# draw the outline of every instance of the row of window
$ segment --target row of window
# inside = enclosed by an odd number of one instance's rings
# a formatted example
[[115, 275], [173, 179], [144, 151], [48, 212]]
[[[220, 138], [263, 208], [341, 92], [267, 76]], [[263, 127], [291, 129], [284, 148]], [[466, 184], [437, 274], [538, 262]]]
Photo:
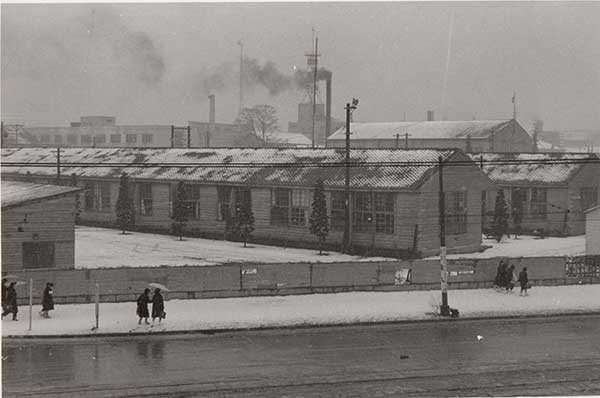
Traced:
[[[514, 187], [510, 189], [509, 205], [512, 214], [519, 213], [523, 216], [536, 219], [546, 219], [549, 212], [549, 208], [557, 208], [548, 202], [548, 193], [547, 188], [528, 188]], [[597, 205], [598, 201], [598, 187], [584, 187], [580, 189], [580, 196], [581, 210], [584, 211]], [[555, 211], [564, 211], [564, 209], [555, 209]]]
[[[393, 193], [354, 192], [352, 196], [352, 227], [355, 232], [370, 233], [393, 234], [395, 230], [395, 206]], [[276, 226], [307, 227], [311, 210], [312, 190], [276, 188], [271, 190], [270, 213], [270, 224]], [[467, 233], [467, 195], [465, 191], [446, 192], [446, 233], [451, 234]], [[228, 221], [235, 208], [243, 203], [245, 197], [251, 195], [249, 190], [243, 187], [217, 186], [217, 221]], [[111, 184], [106, 182], [90, 182], [85, 185], [84, 211], [111, 212]], [[345, 192], [334, 190], [331, 194], [330, 209], [330, 225], [332, 231], [343, 231], [345, 224]], [[152, 216], [157, 204], [153, 202], [152, 183], [137, 183], [136, 207], [141, 216]], [[200, 215], [200, 184], [185, 184], [184, 202], [188, 219], [198, 219]], [[173, 184], [169, 193], [168, 203], [158, 205], [168, 206], [171, 215], [173, 200], [176, 194], [177, 185]], [[130, 197], [135, 197], [133, 190]]]
[[[70, 145], [76, 145], [80, 144], [85, 146], [100, 145], [106, 144], [107, 138], [105, 134], [98, 134], [94, 135], [84, 134], [79, 135], [75, 134], [70, 134], [66, 136], [66, 143]], [[129, 133], [125, 135], [125, 142], [128, 144], [138, 144], [138, 134]], [[111, 144], [122, 144], [122, 134], [110, 134], [109, 139]], [[141, 144], [153, 144], [153, 134], [141, 134]], [[48, 134], [44, 134], [39, 137], [42, 144], [51, 144], [51, 136]], [[58, 134], [54, 136], [53, 144], [64, 144], [64, 136]]]

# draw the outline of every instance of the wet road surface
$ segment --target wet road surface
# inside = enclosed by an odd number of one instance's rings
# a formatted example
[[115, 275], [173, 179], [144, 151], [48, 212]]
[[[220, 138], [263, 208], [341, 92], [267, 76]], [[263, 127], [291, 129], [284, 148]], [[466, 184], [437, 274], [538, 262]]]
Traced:
[[404, 396], [569, 395], [600, 394], [600, 316], [569, 316], [553, 318], [448, 322], [226, 333], [213, 335], [141, 336], [122, 338], [19, 341], [3, 340], [2, 383], [3, 397], [111, 397], [115, 396], [226, 397], [381, 397]]

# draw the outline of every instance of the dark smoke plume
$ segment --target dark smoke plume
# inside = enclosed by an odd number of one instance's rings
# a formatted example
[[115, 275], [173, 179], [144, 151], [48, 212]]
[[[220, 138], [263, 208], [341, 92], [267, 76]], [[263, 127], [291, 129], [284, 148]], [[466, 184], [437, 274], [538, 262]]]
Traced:
[[[286, 91], [298, 89], [305, 89], [312, 85], [314, 77], [313, 72], [309, 71], [297, 71], [290, 75], [287, 75], [279, 71], [275, 63], [269, 60], [262, 66], [257, 59], [251, 58], [244, 58], [243, 70], [243, 80], [245, 89], [252, 89], [258, 87], [265, 88], [271, 96], [276, 96]], [[205, 94], [209, 94], [213, 92], [225, 91], [237, 88], [239, 84], [239, 65], [234, 66], [234, 63], [224, 63], [210, 73], [202, 73], [202, 81], [201, 85]], [[325, 80], [331, 76], [331, 72], [321, 67], [317, 73], [317, 80]]]
[[126, 69], [131, 71], [140, 81], [152, 85], [160, 82], [165, 72], [165, 63], [163, 55], [156, 47], [150, 36], [144, 32], [131, 30], [123, 21], [120, 15], [111, 9], [102, 7], [103, 8], [94, 9], [91, 16], [89, 31], [92, 36], [92, 40], [98, 42], [109, 42], [117, 62], [123, 64]]

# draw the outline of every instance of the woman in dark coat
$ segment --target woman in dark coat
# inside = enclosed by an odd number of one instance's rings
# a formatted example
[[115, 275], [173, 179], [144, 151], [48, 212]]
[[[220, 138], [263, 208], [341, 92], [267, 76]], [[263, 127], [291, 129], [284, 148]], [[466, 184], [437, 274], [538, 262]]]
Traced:
[[507, 292], [512, 292], [512, 291], [514, 287], [514, 282], [516, 279], [514, 273], [515, 266], [514, 265], [510, 265], [510, 267], [506, 270], [505, 277], [505, 287]]
[[497, 274], [495, 280], [495, 285], [500, 288], [504, 286], [505, 284], [506, 264], [503, 260], [501, 260], [497, 269]]
[[49, 314], [48, 313], [49, 311], [54, 309], [53, 292], [53, 284], [50, 282], [48, 282], [43, 292], [42, 309], [41, 313], [43, 318], [50, 318]]
[[2, 312], [4, 312], [5, 311], [7, 307], [7, 303], [6, 298], [7, 288], [6, 283], [9, 281], [5, 278], [3, 278], [2, 281], [1, 291], [2, 293]]
[[164, 300], [161, 294], [161, 290], [158, 288], [156, 288], [152, 300], [152, 322], [154, 322], [155, 318], [159, 318], [159, 324], [165, 316], [164, 307]]
[[524, 294], [526, 296], [528, 295], [527, 290], [529, 287], [528, 276], [527, 271], [527, 267], [523, 267], [522, 271], [520, 272], [518, 280], [520, 284], [521, 289], [520, 291], [520, 295]]
[[17, 303], [17, 294], [15, 288], [16, 283], [12, 281], [6, 291], [6, 304], [2, 314], [2, 317], [10, 313], [14, 314], [13, 315], [12, 320], [17, 321], [18, 306]]
[[137, 302], [137, 310], [136, 312], [139, 317], [139, 321], [138, 324], [141, 324], [142, 319], [145, 318], [145, 324], [149, 324], [148, 318], [149, 314], [148, 305], [150, 301], [149, 294], [150, 290], [149, 288], [145, 288], [144, 292], [138, 297]]

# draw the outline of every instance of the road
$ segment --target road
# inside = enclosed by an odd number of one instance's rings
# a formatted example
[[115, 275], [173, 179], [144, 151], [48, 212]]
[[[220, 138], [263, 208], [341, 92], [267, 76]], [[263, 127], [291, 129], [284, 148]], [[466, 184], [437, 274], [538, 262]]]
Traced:
[[600, 316], [568, 316], [551, 318], [426, 323], [243, 332], [208, 335], [159, 336], [137, 336], [128, 338], [3, 341], [2, 388], [5, 397], [111, 397], [116, 396], [199, 397], [353, 397], [531, 395], [575, 395], [600, 394]]

